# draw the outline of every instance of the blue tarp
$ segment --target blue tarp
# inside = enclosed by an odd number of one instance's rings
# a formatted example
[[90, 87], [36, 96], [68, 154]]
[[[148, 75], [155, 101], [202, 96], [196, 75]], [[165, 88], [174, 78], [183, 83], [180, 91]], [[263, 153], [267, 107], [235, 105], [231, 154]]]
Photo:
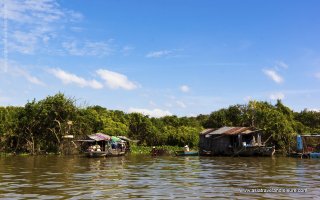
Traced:
[[302, 138], [299, 134], [297, 137], [297, 150], [298, 150], [302, 151], [303, 149], [303, 145]]

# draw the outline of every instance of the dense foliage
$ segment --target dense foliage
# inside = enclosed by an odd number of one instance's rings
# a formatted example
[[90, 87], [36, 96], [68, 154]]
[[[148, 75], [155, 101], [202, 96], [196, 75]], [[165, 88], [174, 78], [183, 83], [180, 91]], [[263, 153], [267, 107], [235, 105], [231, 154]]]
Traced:
[[187, 144], [194, 148], [198, 145], [199, 137], [199, 132], [205, 128], [218, 128], [224, 126], [253, 126], [258, 128], [264, 130], [264, 139], [274, 144], [279, 148], [286, 149], [294, 140], [294, 136], [298, 133], [315, 133], [320, 131], [320, 112], [304, 110], [301, 112], [294, 112], [279, 101], [274, 106], [267, 102], [262, 102], [252, 101], [245, 105], [235, 105], [213, 112], [209, 115], [200, 115], [196, 117], [186, 117], [168, 116], [160, 118], [153, 118], [136, 113], [132, 113], [128, 114], [121, 111], [108, 110], [100, 106], [78, 107], [74, 99], [66, 98], [64, 94], [59, 93], [53, 96], [49, 96], [43, 100], [29, 102], [23, 107], [0, 107], [0, 151], [5, 152], [26, 152], [34, 154], [45, 152], [59, 152], [63, 135], [71, 134], [80, 139], [91, 133], [102, 132], [111, 135], [122, 135], [139, 141], [139, 145], [158, 146], [162, 145], [181, 146]]

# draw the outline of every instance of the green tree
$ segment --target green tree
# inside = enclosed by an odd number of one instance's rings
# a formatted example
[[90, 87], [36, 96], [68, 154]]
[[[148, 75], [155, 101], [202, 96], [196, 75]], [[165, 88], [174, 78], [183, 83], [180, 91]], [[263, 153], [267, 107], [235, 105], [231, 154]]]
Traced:
[[153, 135], [152, 130], [153, 129], [151, 121], [148, 117], [138, 113], [133, 113], [129, 114], [129, 132], [128, 136], [135, 139], [139, 140], [139, 143], [142, 144], [147, 144], [147, 143]]
[[295, 113], [294, 116], [295, 120], [300, 123], [304, 125], [304, 129], [299, 133], [301, 133], [304, 131], [310, 133], [320, 133], [320, 112], [314, 111], [310, 111], [306, 109], [299, 113]]
[[0, 107], [0, 151], [9, 152], [15, 151], [19, 151], [20, 149], [20, 144], [19, 146], [20, 141], [18, 129], [18, 116], [19, 112], [21, 112], [22, 108], [20, 107], [16, 107], [10, 106], [8, 107]]

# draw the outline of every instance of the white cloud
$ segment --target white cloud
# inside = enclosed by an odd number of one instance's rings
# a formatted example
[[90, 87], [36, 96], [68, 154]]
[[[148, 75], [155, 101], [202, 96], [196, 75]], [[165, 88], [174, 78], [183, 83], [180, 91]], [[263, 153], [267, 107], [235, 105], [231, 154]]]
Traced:
[[166, 110], [157, 109], [157, 108], [152, 110], [140, 108], [129, 108], [128, 112], [131, 113], [140, 113], [145, 115], [149, 115], [150, 117], [154, 117], [158, 118], [161, 117], [168, 116], [172, 115], [172, 113]]
[[103, 88], [103, 85], [99, 82], [95, 80], [87, 80], [74, 74], [69, 73], [60, 69], [49, 69], [48, 71], [63, 82], [65, 84], [71, 84], [73, 83], [81, 87], [90, 87], [94, 89], [99, 89]]
[[149, 103], [149, 105], [153, 106], [157, 106], [157, 105], [154, 101], [150, 100]]
[[[8, 1], [2, 1], [2, 5], [4, 9], [1, 12], [1, 16], [6, 16], [10, 20], [21, 23], [40, 24], [46, 22], [55, 21], [62, 18], [65, 14], [60, 8], [58, 3], [54, 0], [39, 0], [35, 1], [25, 0], [12, 0]], [[38, 21], [33, 21], [36, 19]]]
[[[45, 85], [46, 84], [36, 77], [32, 75], [25, 69], [21, 67], [21, 65], [15, 62], [8, 60], [0, 59], [0, 73], [2, 69], [3, 71], [3, 72], [7, 73], [13, 76], [16, 76], [25, 78], [28, 82], [38, 85], [45, 86]], [[6, 67], [7, 66], [9, 67]]]
[[176, 101], [176, 103], [179, 107], [184, 108], [186, 108], [186, 104], [184, 102], [180, 101]]
[[263, 70], [264, 74], [266, 75], [275, 82], [279, 84], [283, 82], [283, 79], [276, 71], [272, 70], [268, 69], [270, 70]]
[[279, 67], [287, 69], [289, 66], [288, 64], [280, 60], [276, 61], [275, 60], [276, 66], [277, 67]]
[[80, 33], [81, 32], [85, 29], [84, 28], [76, 26], [74, 26], [70, 27], [70, 29], [71, 31]]
[[7, 72], [9, 63], [8, 64], [8, 59], [6, 59], [0, 58], [0, 73], [3, 72]]
[[320, 72], [319, 72], [315, 74], [315, 77], [319, 79], [320, 79]]
[[134, 47], [130, 46], [125, 46], [121, 49], [121, 53], [122, 52], [124, 56], [128, 56], [133, 49], [134, 51]]
[[32, 54], [34, 53], [36, 48], [37, 48], [37, 44], [39, 39], [39, 35], [43, 34], [34, 30], [29, 31], [31, 32], [26, 32], [16, 31], [11, 34], [11, 39], [9, 43], [8, 41], [8, 51], [21, 52], [19, 53], [26, 54]]
[[103, 69], [100, 69], [95, 72], [100, 76], [101, 79], [105, 80], [105, 84], [110, 88], [112, 89], [116, 89], [121, 88], [127, 90], [132, 90], [137, 88], [139, 86], [129, 80], [128, 80], [127, 76], [124, 75], [119, 73]]
[[253, 98], [250, 96], [246, 96], [245, 98], [244, 96], [244, 101], [247, 102], [251, 101]]
[[180, 88], [181, 91], [186, 93], [190, 91], [190, 90], [189, 86], [185, 85], [182, 85]]
[[81, 13], [71, 10], [69, 10], [65, 13], [68, 14], [70, 16], [69, 20], [72, 21], [81, 21], [84, 17]]
[[1, 5], [0, 16], [4, 21], [4, 30], [0, 32], [4, 37], [4, 47], [9, 52], [16, 52], [24, 54], [34, 54], [39, 49], [47, 50], [46, 44], [57, 35], [57, 33], [68, 21], [75, 21], [80, 19], [82, 15], [74, 11], [61, 8], [56, 0], [39, 0], [35, 1], [27, 0], [5, 0], [0, 3]]
[[189, 117], [197, 117], [198, 115], [194, 113], [190, 113], [185, 116]]
[[12, 101], [12, 99], [8, 97], [2, 96], [0, 96], [0, 103], [10, 103], [8, 102]]
[[173, 107], [174, 106], [170, 103], [166, 103], [165, 106], [169, 108]]
[[280, 92], [276, 92], [278, 93], [274, 93], [270, 94], [269, 98], [272, 100], [279, 100], [277, 99], [281, 100], [285, 98], [285, 97], [284, 93]]
[[36, 77], [31, 75], [31, 73], [30, 75], [28, 71], [27, 73], [27, 71], [20, 68], [16, 68], [13, 72], [17, 73], [16, 74], [21, 76], [27, 79], [27, 81], [29, 81], [31, 83], [44, 86], [45, 84]]
[[320, 109], [316, 108], [310, 108], [312, 109], [307, 109], [307, 111], [318, 112], [320, 112]]
[[70, 55], [79, 56], [105, 56], [109, 55], [114, 51], [112, 50], [110, 42], [97, 42], [87, 41], [82, 44], [78, 44], [78, 42], [74, 41], [70, 41], [72, 42], [63, 42], [62, 45], [65, 49]]
[[162, 57], [167, 56], [172, 53], [172, 51], [166, 50], [163, 50], [159, 51], [150, 52], [145, 56], [148, 58], [158, 58]]

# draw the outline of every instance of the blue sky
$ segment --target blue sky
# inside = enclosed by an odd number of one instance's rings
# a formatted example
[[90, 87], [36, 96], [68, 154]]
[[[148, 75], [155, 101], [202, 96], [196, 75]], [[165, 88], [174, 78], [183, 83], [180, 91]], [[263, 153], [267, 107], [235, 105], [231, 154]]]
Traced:
[[0, 105], [23, 105], [34, 98], [39, 100], [60, 91], [77, 100], [78, 105], [100, 105], [110, 109], [118, 109], [127, 112], [141, 112], [157, 117], [165, 115], [191, 116], [208, 113], [233, 104], [244, 104], [251, 100], [261, 100], [273, 103], [278, 99], [282, 99], [285, 104], [297, 111], [305, 109], [320, 110], [320, 22], [319, 1], [284, 1], [168, 0], [143, 1], [117, 0], [36, 0], [1, 0], [1, 14], [0, 100]]

